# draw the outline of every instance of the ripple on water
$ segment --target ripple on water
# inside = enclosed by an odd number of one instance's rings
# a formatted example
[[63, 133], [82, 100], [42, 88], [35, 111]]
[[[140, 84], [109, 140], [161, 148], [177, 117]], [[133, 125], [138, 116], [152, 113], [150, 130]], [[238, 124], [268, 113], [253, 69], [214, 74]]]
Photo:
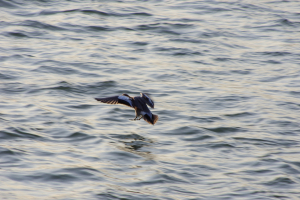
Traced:
[[25, 32], [22, 31], [18, 32], [7, 32], [3, 34], [9, 37], [12, 36], [12, 37], [21, 38], [29, 38], [29, 34], [28, 36]]
[[14, 3], [13, 2], [9, 2], [1, 0], [0, 3], [0, 7], [11, 8], [17, 8], [17, 5]]
[[204, 128], [207, 130], [217, 133], [231, 133], [239, 132], [243, 132], [247, 131], [239, 127], [217, 127], [215, 128]]
[[[8, 71], [7, 73], [0, 73], [0, 79], [17, 79], [17, 76], [10, 75]], [[0, 59], [1, 61], [1, 56]]]
[[255, 115], [255, 113], [247, 112], [238, 112], [240, 113], [226, 114], [223, 116], [235, 118], [246, 117], [250, 117], [254, 115]]
[[17, 127], [10, 127], [5, 129], [7, 130], [5, 131], [0, 131], [0, 138], [5, 139], [12, 140], [18, 138], [22, 138], [33, 139], [40, 140], [44, 138], [40, 135], [36, 133], [37, 134], [33, 134], [31, 130], [27, 130], [23, 128]]
[[199, 128], [191, 126], [185, 126], [171, 130], [164, 134], [173, 135], [192, 135], [200, 133], [204, 132], [203, 131], [203, 130]]
[[111, 137], [121, 139], [126, 139], [133, 140], [131, 139], [138, 140], [145, 140], [146, 138], [138, 134], [134, 133], [130, 134], [111, 134]]
[[5, 166], [7, 167], [12, 166], [16, 166], [16, 165], [21, 163], [23, 155], [26, 153], [16, 149], [12, 149], [1, 147], [0, 149], [1, 162], [0, 162], [3, 167]]
[[277, 188], [277, 187], [281, 188], [290, 187], [290, 186], [295, 184], [296, 182], [291, 179], [292, 178], [283, 177], [280, 177], [276, 178], [273, 180], [265, 182], [264, 185], [269, 186], [272, 188], [274, 187]]
[[194, 137], [186, 137], [181, 140], [188, 141], [202, 141], [210, 139], [212, 139], [215, 137], [208, 135], [204, 135], [198, 136], [198, 135]]
[[91, 140], [96, 138], [96, 136], [92, 136], [88, 134], [81, 132], [76, 132], [72, 133], [69, 135], [65, 137], [71, 139], [68, 141], [72, 142], [81, 141], [87, 140]]
[[33, 70], [33, 72], [46, 73], [59, 74], [63, 75], [78, 74], [79, 72], [79, 71], [69, 67], [64, 67], [52, 66], [48, 66], [44, 65], [37, 68], [38, 69]]
[[119, 17], [123, 17], [138, 16], [145, 17], [152, 16], [152, 14], [145, 12], [140, 12], [124, 13], [109, 12], [105, 12], [96, 10], [90, 10], [84, 9], [80, 11], [85, 14], [95, 14], [103, 16]]
[[58, 31], [62, 31], [67, 29], [57, 26], [56, 26], [49, 24], [33, 20], [26, 20], [16, 25], [23, 26], [25, 26], [37, 28], [44, 30], [47, 29], [45, 30]]
[[58, 184], [62, 184], [75, 182], [80, 181], [84, 179], [95, 181], [103, 181], [103, 178], [102, 178], [96, 174], [100, 173], [96, 170], [91, 168], [83, 167], [85, 168], [81, 168], [75, 167], [77, 168], [64, 168], [57, 170], [40, 170], [35, 172], [27, 171], [18, 174], [12, 173], [7, 174], [6, 176], [11, 179], [17, 181], [25, 180], [29, 182], [35, 181], [34, 182], [46, 183], [45, 182]]
[[202, 55], [202, 53], [197, 51], [193, 51], [189, 49], [179, 48], [173, 48], [175, 47], [169, 48], [158, 47], [154, 49], [156, 50], [155, 51], [161, 52], [158, 54], [163, 54], [177, 56], [186, 56], [188, 55], [193, 56], [197, 56]]

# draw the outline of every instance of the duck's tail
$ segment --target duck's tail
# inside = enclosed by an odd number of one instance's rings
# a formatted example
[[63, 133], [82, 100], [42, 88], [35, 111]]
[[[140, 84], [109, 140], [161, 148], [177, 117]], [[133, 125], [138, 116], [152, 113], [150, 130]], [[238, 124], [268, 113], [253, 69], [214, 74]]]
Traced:
[[159, 119], [158, 115], [156, 115], [152, 114], [153, 124], [154, 125], [158, 120]]
[[144, 116], [143, 114], [143, 119], [150, 124], [154, 125], [158, 120], [159, 117], [156, 115], [152, 114], [152, 120], [146, 113]]

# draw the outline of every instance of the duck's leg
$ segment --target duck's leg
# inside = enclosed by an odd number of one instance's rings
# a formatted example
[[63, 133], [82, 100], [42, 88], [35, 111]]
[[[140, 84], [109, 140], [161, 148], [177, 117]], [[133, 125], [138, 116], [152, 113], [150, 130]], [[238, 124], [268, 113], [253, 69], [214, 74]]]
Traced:
[[137, 109], [135, 109], [135, 113], [136, 115], [134, 119], [132, 119], [132, 121], [136, 121], [138, 116], [140, 116], [140, 111]]
[[139, 109], [135, 109], [135, 112], [136, 116], [133, 120], [132, 118], [132, 121], [140, 120], [142, 118], [138, 119], [137, 119], [141, 114], [140, 115], [141, 111]]
[[133, 119], [129, 119], [132, 121], [136, 121], [137, 120], [137, 116]]
[[140, 120], [143, 116], [142, 114], [141, 117], [138, 119], [136, 120]]

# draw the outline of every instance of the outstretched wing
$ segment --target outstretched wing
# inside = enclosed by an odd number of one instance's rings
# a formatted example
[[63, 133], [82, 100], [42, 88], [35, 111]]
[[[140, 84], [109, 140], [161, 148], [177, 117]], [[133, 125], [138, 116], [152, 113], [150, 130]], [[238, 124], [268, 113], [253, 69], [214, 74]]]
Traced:
[[98, 101], [103, 102], [101, 103], [114, 104], [122, 104], [127, 106], [132, 107], [132, 102], [130, 98], [126, 96], [120, 95], [121, 96], [116, 96], [104, 98], [94, 98]]
[[102, 103], [113, 104], [118, 104], [118, 96], [112, 96], [114, 97], [100, 98], [95, 98], [96, 100], [102, 102]]

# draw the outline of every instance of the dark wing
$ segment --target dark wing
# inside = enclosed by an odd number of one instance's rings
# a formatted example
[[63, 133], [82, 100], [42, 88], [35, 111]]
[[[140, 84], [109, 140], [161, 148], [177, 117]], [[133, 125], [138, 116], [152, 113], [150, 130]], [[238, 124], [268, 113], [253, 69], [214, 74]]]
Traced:
[[121, 104], [131, 107], [134, 107], [132, 106], [133, 102], [132, 104], [132, 98], [131, 98], [127, 96], [122, 95], [118, 96], [118, 103]]
[[118, 96], [112, 96], [114, 97], [100, 98], [95, 98], [96, 100], [102, 102], [102, 103], [113, 104], [118, 104]]
[[98, 101], [103, 102], [101, 103], [114, 104], [122, 104], [127, 106], [132, 107], [131, 105], [131, 101], [129, 97], [124, 96], [120, 95], [122, 96], [116, 96], [104, 98], [94, 98]]

